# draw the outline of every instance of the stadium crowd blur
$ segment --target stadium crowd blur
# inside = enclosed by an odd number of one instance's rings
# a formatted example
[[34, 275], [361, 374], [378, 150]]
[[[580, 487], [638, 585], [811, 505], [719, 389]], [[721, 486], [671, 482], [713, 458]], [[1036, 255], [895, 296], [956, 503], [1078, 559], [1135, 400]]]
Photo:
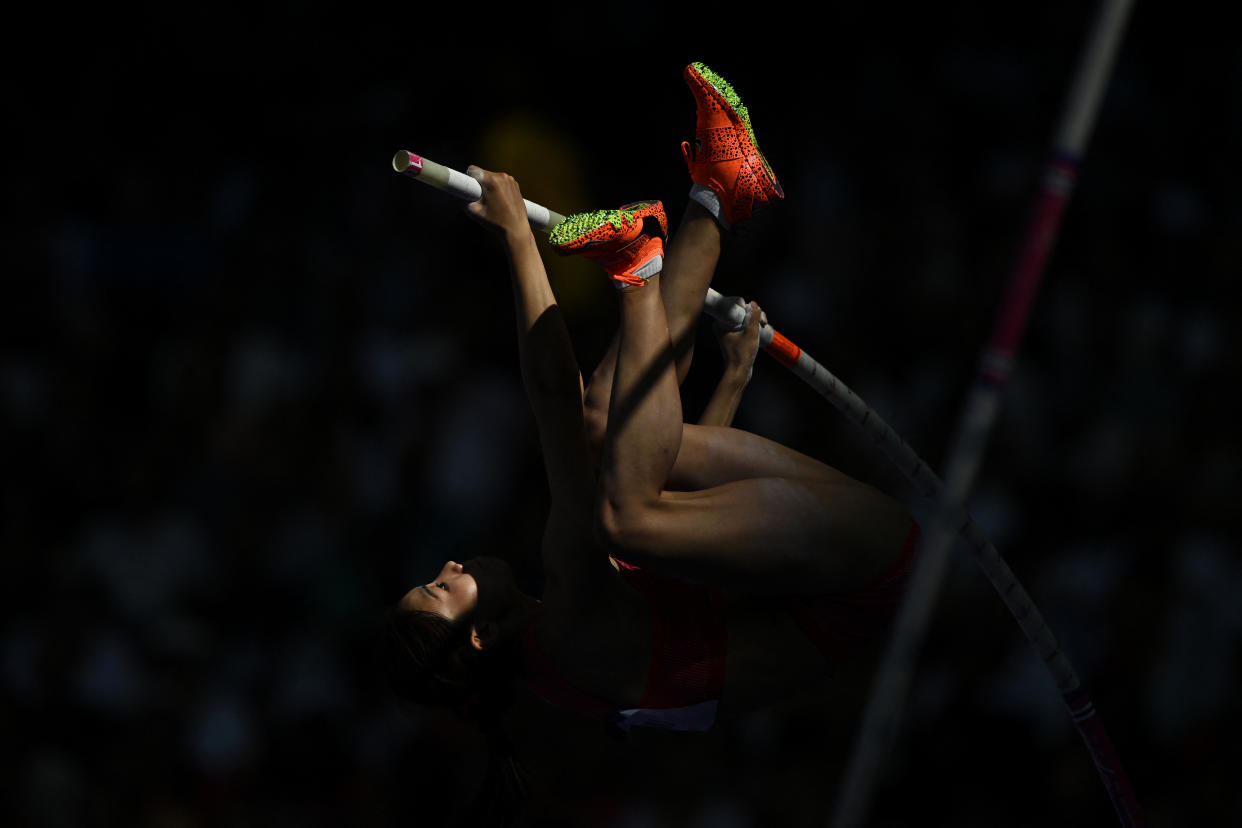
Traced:
[[[991, 5], [925, 9], [898, 27], [878, 11], [834, 11], [818, 34], [794, 31], [780, 60], [696, 38], [688, 12], [631, 55], [550, 23], [528, 48], [421, 48], [393, 19], [340, 20], [323, 10], [234, 21], [184, 8], [175, 20], [120, 12], [119, 38], [96, 37], [89, 20], [47, 41], [67, 81], [8, 72], [11, 149], [6, 155], [5, 289], [0, 301], [0, 556], [4, 594], [0, 655], [1, 824], [26, 827], [448, 824], [465, 809], [481, 774], [481, 741], [446, 715], [400, 713], [370, 655], [376, 613], [449, 558], [503, 554], [534, 590], [546, 496], [535, 435], [517, 373], [507, 276], [500, 250], [448, 197], [392, 173], [388, 159], [402, 147], [463, 170], [469, 162], [514, 173], [528, 198], [568, 213], [658, 196], [678, 216], [689, 188], [677, 145], [694, 127], [680, 68], [701, 58], [736, 83], [789, 199], [728, 245], [715, 287], [759, 301], [775, 324], [870, 402], [937, 469], [1007, 277], [1093, 4], [1057, 3], [999, 15]], [[1139, 2], [1051, 260], [971, 508], [1031, 592], [1093, 695], [1154, 826], [1242, 822], [1239, 770], [1241, 605], [1238, 279], [1242, 274], [1242, 54], [1235, 33]], [[957, 551], [874, 810], [875, 825], [1108, 825], [1114, 818], [1100, 782], [1042, 666], [964, 550]], [[617, 827], [819, 825], [829, 812], [871, 675], [844, 676], [834, 695], [800, 699], [704, 737], [645, 733], [618, 744], [591, 723], [533, 706], [520, 742], [538, 780], [528, 825]], [[763, 356], [736, 422], [901, 492], [899, 480], [826, 402]], [[613, 318], [610, 289], [585, 263], [546, 257], [585, 368], [602, 352]], [[707, 323], [684, 401], [695, 418], [720, 365]], [[650, 24], [627, 18], [608, 34], [618, 44], [645, 37]]]

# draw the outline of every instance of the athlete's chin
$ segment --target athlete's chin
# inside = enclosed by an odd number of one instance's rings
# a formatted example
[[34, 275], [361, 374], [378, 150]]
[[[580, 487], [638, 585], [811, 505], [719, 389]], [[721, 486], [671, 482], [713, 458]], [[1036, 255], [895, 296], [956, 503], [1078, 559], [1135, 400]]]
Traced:
[[481, 556], [462, 563], [462, 571], [474, 579], [477, 592], [477, 600], [475, 611], [478, 617], [484, 619], [498, 619], [508, 615], [516, 596], [516, 584], [512, 570], [508, 563], [500, 558], [489, 556]]
[[499, 577], [507, 579], [512, 579], [512, 570], [508, 562], [500, 558], [491, 556], [481, 556], [469, 560], [462, 563], [462, 571], [475, 577], [495, 578]]
[[491, 556], [482, 556], [463, 562], [462, 571], [474, 578], [481, 596], [493, 600], [505, 601], [512, 590], [516, 588], [516, 582], [511, 566], [503, 559]]

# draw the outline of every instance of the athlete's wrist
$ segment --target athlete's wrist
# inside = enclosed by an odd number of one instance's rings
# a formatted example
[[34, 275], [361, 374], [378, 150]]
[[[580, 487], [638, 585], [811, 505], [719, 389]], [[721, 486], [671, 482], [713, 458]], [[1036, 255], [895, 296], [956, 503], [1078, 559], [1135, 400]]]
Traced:
[[512, 256], [527, 248], [535, 247], [535, 241], [533, 233], [528, 223], [523, 223], [504, 227], [502, 231], [505, 246]]
[[741, 388], [746, 386], [750, 381], [752, 374], [752, 365], [728, 365], [722, 375], [721, 384], [730, 387], [736, 387]]

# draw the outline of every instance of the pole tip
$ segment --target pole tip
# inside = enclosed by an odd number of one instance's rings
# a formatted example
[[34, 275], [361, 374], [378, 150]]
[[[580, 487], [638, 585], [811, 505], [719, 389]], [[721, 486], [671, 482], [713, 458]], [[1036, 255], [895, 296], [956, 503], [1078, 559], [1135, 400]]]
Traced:
[[422, 161], [421, 157], [411, 152], [404, 150], [400, 150], [394, 156], [392, 162], [393, 169], [397, 172], [413, 176], [417, 176], [422, 169]]

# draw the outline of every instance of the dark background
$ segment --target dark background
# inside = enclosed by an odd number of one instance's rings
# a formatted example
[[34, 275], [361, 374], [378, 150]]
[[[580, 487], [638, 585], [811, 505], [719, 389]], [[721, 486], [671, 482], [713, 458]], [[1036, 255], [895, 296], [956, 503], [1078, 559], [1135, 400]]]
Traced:
[[[1007, 277], [1094, 4], [1056, 2], [1002, 14], [990, 3], [827, 9], [815, 20], [789, 6], [563, 9], [501, 14], [463, 7], [433, 22], [423, 9], [299, 8], [62, 11], [6, 29], [3, 287], [0, 303], [0, 558], [4, 624], [0, 644], [1, 822], [17, 826], [436, 825], [463, 811], [481, 772], [480, 741], [444, 715], [401, 716], [367, 657], [374, 613], [451, 558], [505, 554], [535, 589], [545, 494], [533, 427], [518, 380], [506, 270], [498, 247], [447, 197], [391, 172], [390, 156], [403, 147], [462, 170], [470, 163], [514, 172], [528, 197], [566, 213], [658, 197], [678, 216], [689, 188], [678, 143], [693, 136], [693, 106], [680, 69], [703, 59], [740, 89], [788, 200], [727, 247], [715, 287], [758, 300], [782, 329], [868, 400], [937, 469]], [[1237, 280], [1242, 274], [1242, 53], [1235, 28], [1161, 3], [1138, 3], [1038, 300], [971, 507], [1041, 607], [1096, 700], [1153, 825], [1238, 822], [1240, 593]], [[1047, 675], [964, 551], [950, 571], [875, 810], [875, 825], [1102, 825], [1114, 820], [1103, 790]], [[832, 690], [699, 738], [656, 734], [617, 745], [591, 724], [535, 708], [520, 736], [539, 777], [532, 824], [626, 826], [821, 825], [833, 801], [869, 676], [857, 673]], [[893, 477], [824, 401], [763, 357], [737, 422], [886, 486]], [[611, 290], [587, 265], [549, 257], [550, 274], [588, 370], [611, 332]], [[706, 325], [685, 408], [695, 418], [720, 364]]]

